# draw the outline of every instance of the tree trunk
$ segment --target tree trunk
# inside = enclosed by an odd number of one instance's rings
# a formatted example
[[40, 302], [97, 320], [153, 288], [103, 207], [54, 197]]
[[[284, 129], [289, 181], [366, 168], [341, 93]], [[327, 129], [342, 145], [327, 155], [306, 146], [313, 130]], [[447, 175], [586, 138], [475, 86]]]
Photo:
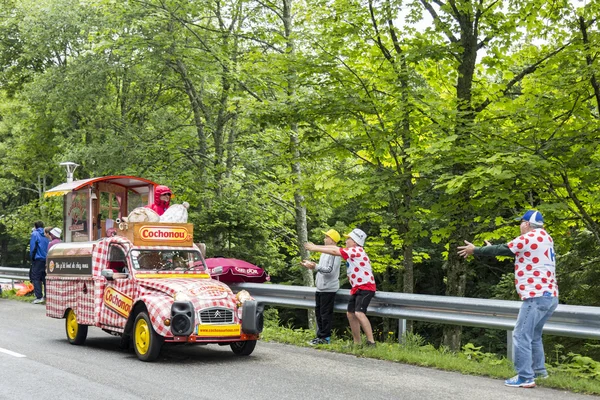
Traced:
[[198, 178], [202, 184], [205, 180], [206, 162], [208, 155], [208, 148], [205, 130], [205, 124], [203, 120], [203, 106], [199, 95], [194, 84], [189, 77], [187, 73], [187, 69], [182, 61], [178, 59], [171, 65], [180, 76], [183, 82], [184, 88], [190, 102], [197, 134], [198, 152], [198, 156], [199, 160], [198, 165], [199, 169], [198, 174]]
[[[309, 253], [304, 248], [304, 244], [308, 239], [308, 234], [306, 214], [306, 208], [304, 205], [304, 197], [300, 190], [302, 179], [302, 170], [300, 162], [300, 153], [298, 131], [297, 123], [292, 123], [290, 126], [290, 150], [292, 157], [291, 169], [293, 174], [295, 186], [294, 195], [294, 200], [297, 238], [298, 242], [298, 247], [301, 259], [305, 259], [309, 258]], [[295, 69], [293, 57], [295, 52], [292, 34], [293, 23], [292, 6], [291, 0], [283, 0], [283, 11], [282, 16], [286, 41], [286, 52], [288, 56], [288, 65], [287, 94], [289, 103], [295, 94], [296, 81], [297, 77]], [[304, 285], [314, 287], [314, 279], [312, 271], [307, 269], [302, 269], [302, 276]], [[316, 325], [315, 311], [309, 310], [308, 314], [309, 328], [314, 329]]]
[[593, 63], [596, 56], [591, 48], [587, 30], [587, 24], [583, 16], [580, 16], [578, 21], [580, 30], [585, 48], [586, 58], [586, 63], [590, 69], [591, 72], [590, 81], [594, 94], [596, 100], [598, 112], [600, 113], [600, 84], [598, 81], [594, 72]]
[[[410, 101], [409, 67], [395, 28], [393, 6], [389, 0], [385, 2], [384, 9], [387, 22], [387, 28], [393, 47], [393, 52], [387, 49], [380, 37], [380, 32], [374, 10], [373, 1], [369, 0], [369, 8], [371, 15], [371, 22], [377, 34], [377, 44], [383, 55], [392, 66], [396, 74], [400, 91], [400, 106], [402, 111], [401, 118], [395, 129], [400, 139], [400, 144], [397, 149], [390, 145], [390, 151], [396, 162], [396, 172], [399, 176], [398, 185], [401, 189], [402, 201], [399, 207], [392, 193], [391, 203], [394, 204], [394, 212], [398, 221], [398, 230], [403, 238], [402, 252], [403, 256], [402, 289], [403, 293], [414, 293], [413, 233], [411, 229], [412, 201], [414, 189], [412, 165], [406, 150], [411, 147], [412, 141], [410, 126], [410, 116], [412, 108]], [[413, 321], [407, 321], [406, 326], [408, 332], [413, 330]]]
[[[460, 25], [461, 34], [460, 38], [461, 50], [456, 89], [457, 95], [457, 119], [455, 125], [455, 133], [457, 137], [457, 145], [468, 144], [471, 134], [471, 127], [475, 118], [475, 113], [472, 107], [472, 89], [477, 53], [477, 27], [469, 13], [460, 13], [456, 17]], [[447, 264], [447, 277], [446, 296], [464, 297], [466, 285], [466, 262], [458, 256], [454, 250], [459, 245], [459, 241], [468, 236], [469, 232], [461, 222], [471, 220], [471, 213], [469, 209], [470, 198], [468, 191], [463, 191], [455, 195], [461, 197], [462, 201], [454, 203], [464, 207], [452, 215], [452, 220], [459, 224], [450, 235], [448, 259]], [[443, 344], [455, 351], [460, 349], [462, 330], [460, 326], [444, 326]], [[467, 171], [468, 166], [458, 162], [452, 169], [452, 175], [461, 176]]]

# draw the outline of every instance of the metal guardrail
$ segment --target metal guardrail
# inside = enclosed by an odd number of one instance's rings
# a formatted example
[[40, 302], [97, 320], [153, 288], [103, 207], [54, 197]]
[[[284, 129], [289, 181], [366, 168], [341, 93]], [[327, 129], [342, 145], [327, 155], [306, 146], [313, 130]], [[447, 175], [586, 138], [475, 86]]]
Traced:
[[[457, 325], [507, 330], [508, 357], [512, 360], [513, 355], [512, 334], [521, 305], [521, 301], [514, 301], [427, 295], [386, 292], [377, 292], [368, 308], [367, 315], [399, 319], [400, 338], [405, 331], [405, 320], [412, 320]], [[544, 334], [592, 339], [600, 339], [600, 307], [563, 305], [561, 303], [544, 327]], [[230, 285], [234, 291], [247, 290], [259, 303], [293, 308], [314, 309], [315, 288], [272, 284], [239, 283]], [[349, 290], [341, 289], [337, 292], [335, 303], [335, 312], [345, 312], [350, 295]]]
[[1, 267], [0, 265], [0, 279], [8, 279], [12, 281], [14, 286], [14, 280], [29, 280], [29, 268], [23, 268]]
[[[508, 356], [512, 359], [512, 333], [521, 304], [519, 301], [498, 300], [385, 292], [377, 292], [369, 306], [367, 315], [399, 319], [399, 337], [405, 332], [405, 320], [411, 320], [496, 329], [507, 331]], [[560, 304], [544, 327], [544, 333], [553, 335], [591, 339], [600, 339], [600, 307], [564, 305]], [[237, 283], [230, 285], [234, 291], [248, 290], [260, 304], [306, 309], [314, 309], [316, 288], [310, 287], [269, 284]], [[28, 279], [29, 269], [0, 267], [0, 278], [19, 280]], [[345, 313], [350, 295], [349, 290], [341, 289], [336, 294], [334, 311]]]

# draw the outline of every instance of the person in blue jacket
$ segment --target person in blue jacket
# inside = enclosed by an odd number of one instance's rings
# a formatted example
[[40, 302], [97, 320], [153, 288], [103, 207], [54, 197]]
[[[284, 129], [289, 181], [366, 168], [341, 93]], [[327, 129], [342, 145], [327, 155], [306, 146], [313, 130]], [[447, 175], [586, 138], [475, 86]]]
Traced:
[[[45, 294], [46, 281], [45, 279], [46, 275], [45, 266], [49, 241], [44, 232], [44, 223], [41, 221], [36, 221], [32, 230], [30, 242], [30, 255], [32, 262], [30, 273], [30, 278], [34, 287], [35, 298], [32, 303], [37, 304], [41, 304], [45, 302]], [[44, 289], [42, 292], [42, 286], [43, 285]]]

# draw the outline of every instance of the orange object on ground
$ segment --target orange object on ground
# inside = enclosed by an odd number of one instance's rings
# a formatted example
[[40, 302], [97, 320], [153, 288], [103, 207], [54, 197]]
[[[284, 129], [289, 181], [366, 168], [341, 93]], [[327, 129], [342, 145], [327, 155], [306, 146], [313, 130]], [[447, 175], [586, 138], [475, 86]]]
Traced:
[[34, 288], [32, 284], [30, 283], [24, 283], [22, 284], [15, 284], [15, 288], [18, 288], [16, 287], [20, 286], [19, 290], [16, 292], [16, 296], [25, 296], [30, 293], [33, 292]]

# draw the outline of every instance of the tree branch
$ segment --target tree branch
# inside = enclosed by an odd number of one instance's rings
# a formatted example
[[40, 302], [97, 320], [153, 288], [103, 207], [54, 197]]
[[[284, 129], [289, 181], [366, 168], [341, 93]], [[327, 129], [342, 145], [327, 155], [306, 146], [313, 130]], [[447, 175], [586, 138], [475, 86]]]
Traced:
[[[505, 88], [502, 92], [503, 96], [526, 76], [536, 71], [539, 66], [546, 61], [566, 48], [570, 43], [569, 41], [568, 43], [562, 46], [548, 54], [544, 57], [533, 64], [525, 68], [510, 81], [507, 84]], [[478, 113], [482, 111], [489, 105], [493, 102], [488, 98], [474, 110]]]
[[[442, 29], [445, 34], [452, 43], [458, 43], [459, 41], [452, 33], [445, 23], [441, 20], [439, 16], [431, 4], [425, 0], [420, 0], [423, 6], [425, 7], [432, 17], [435, 23], [437, 22]], [[433, 0], [437, 5], [443, 6], [444, 4], [437, 0]]]

